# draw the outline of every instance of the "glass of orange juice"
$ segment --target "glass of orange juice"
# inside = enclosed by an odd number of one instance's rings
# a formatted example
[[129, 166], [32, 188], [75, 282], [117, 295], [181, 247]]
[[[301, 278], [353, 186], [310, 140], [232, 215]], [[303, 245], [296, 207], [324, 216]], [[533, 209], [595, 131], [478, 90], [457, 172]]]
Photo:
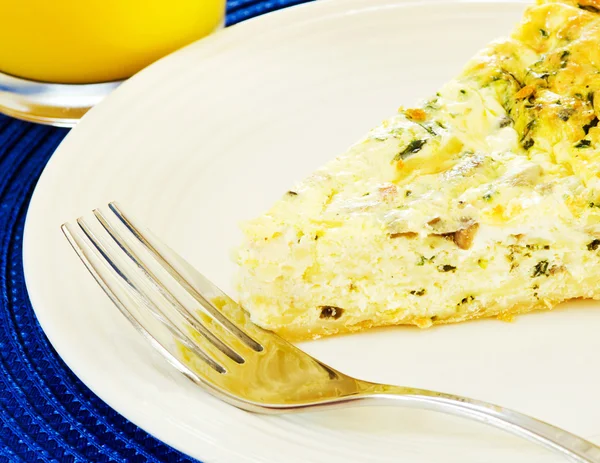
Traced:
[[0, 80], [0, 112], [28, 120], [56, 125], [71, 126], [89, 109], [122, 81], [161, 57], [214, 31], [223, 25], [225, 10], [225, 0], [10, 0], [1, 2], [0, 29]]

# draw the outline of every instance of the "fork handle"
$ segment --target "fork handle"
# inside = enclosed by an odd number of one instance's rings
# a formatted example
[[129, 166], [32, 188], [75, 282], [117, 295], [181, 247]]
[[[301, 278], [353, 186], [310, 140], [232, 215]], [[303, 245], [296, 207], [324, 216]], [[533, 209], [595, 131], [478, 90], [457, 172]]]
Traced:
[[484, 423], [514, 434], [539, 444], [575, 462], [582, 463], [600, 463], [600, 447], [582, 438], [554, 426], [509, 409], [484, 402], [454, 395], [425, 390], [369, 383], [363, 397], [368, 402], [390, 402], [407, 407], [427, 409], [459, 416]]

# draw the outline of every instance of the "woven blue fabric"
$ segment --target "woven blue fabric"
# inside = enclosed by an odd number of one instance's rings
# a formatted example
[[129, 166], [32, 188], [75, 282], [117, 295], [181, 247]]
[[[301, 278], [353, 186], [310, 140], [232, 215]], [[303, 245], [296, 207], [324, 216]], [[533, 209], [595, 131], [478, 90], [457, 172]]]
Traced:
[[[111, 462], [143, 463], [188, 462], [194, 461], [147, 434], [111, 409], [78, 380], [60, 359], [47, 340], [36, 319], [26, 292], [21, 254], [24, 222], [29, 200], [41, 172], [55, 149], [67, 133], [67, 130], [34, 125], [0, 116], [0, 426], [0, 463], [30, 462], [75, 463], [98, 463]], [[228, 4], [227, 24], [230, 25], [263, 13], [305, 1], [301, 0], [230, 0]]]

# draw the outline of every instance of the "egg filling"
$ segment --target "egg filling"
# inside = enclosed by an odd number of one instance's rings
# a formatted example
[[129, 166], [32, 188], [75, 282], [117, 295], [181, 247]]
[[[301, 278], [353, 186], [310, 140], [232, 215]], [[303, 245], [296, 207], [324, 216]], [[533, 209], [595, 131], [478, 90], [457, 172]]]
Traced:
[[421, 327], [491, 316], [504, 318], [538, 309], [548, 309], [569, 298], [600, 298], [597, 282], [600, 275], [600, 134], [598, 114], [600, 106], [600, 3], [586, 2], [540, 2], [529, 8], [510, 38], [494, 41], [469, 62], [462, 73], [430, 98], [387, 119], [348, 150], [293, 187], [263, 215], [242, 225], [245, 238], [237, 252], [239, 301], [258, 324], [292, 339], [304, 339], [384, 325], [411, 324]]

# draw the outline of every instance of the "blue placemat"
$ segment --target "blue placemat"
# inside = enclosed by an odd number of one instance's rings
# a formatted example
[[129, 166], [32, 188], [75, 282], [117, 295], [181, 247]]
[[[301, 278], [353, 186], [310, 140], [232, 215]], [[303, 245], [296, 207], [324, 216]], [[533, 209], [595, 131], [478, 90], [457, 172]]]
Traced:
[[[38, 178], [51, 155], [66, 134], [67, 130], [34, 125], [0, 116], [0, 426], [0, 463], [28, 462], [83, 463], [125, 462], [129, 463], [188, 462], [194, 461], [152, 437], [112, 410], [77, 379], [56, 354], [43, 333], [35, 317], [25, 287], [21, 254], [23, 229], [28, 203]], [[306, 0], [229, 0], [228, 5], [228, 25], [277, 9], [300, 3]]]

